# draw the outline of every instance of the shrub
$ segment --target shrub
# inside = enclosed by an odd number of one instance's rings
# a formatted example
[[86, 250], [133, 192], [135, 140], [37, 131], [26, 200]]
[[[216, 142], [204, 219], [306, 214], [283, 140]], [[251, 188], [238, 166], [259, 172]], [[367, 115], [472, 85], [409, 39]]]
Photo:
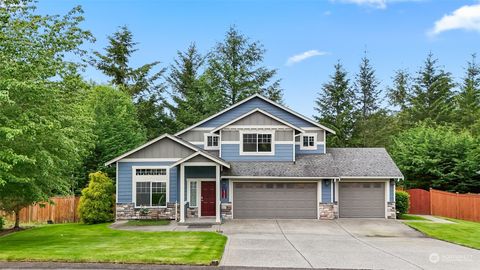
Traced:
[[396, 191], [395, 196], [396, 201], [395, 204], [396, 204], [397, 218], [400, 218], [402, 215], [407, 213], [410, 205], [410, 200], [409, 202], [410, 196], [407, 192], [403, 191]]
[[0, 216], [0, 231], [3, 230], [4, 224], [5, 226], [5, 221], [3, 217]]
[[100, 172], [97, 172], [89, 174], [89, 186], [82, 190], [82, 195], [79, 204], [79, 217], [82, 222], [88, 224], [93, 224], [113, 221], [114, 217], [113, 209], [114, 203], [114, 188], [113, 181], [104, 173]]

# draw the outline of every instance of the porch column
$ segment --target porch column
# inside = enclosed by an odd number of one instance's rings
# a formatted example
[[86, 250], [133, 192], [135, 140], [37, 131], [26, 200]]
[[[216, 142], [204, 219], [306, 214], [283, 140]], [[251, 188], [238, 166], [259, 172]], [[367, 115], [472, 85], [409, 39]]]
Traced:
[[221, 198], [220, 193], [221, 195], [220, 184], [220, 167], [218, 164], [215, 166], [216, 170], [216, 174], [215, 172], [216, 178], [216, 222], [219, 223], [221, 222]]
[[184, 164], [180, 164], [180, 223], [186, 222], [185, 221], [185, 181], [184, 177], [185, 173], [185, 169]]

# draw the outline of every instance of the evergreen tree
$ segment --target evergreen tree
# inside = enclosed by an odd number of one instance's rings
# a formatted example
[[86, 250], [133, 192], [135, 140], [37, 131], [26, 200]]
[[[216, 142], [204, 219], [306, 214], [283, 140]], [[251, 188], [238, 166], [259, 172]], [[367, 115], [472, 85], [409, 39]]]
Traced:
[[265, 50], [259, 42], [250, 42], [248, 38], [242, 34], [234, 27], [230, 27], [223, 42], [217, 44], [209, 58], [209, 66], [207, 70], [209, 82], [215, 91], [223, 91], [224, 107], [231, 105], [255, 93], [259, 93], [275, 101], [282, 102], [282, 90], [279, 85], [279, 80], [275, 80], [276, 70], [260, 66], [264, 58]]
[[395, 74], [393, 78], [393, 86], [387, 89], [387, 94], [389, 101], [390, 105], [394, 106], [399, 107], [400, 111], [404, 111], [409, 105], [409, 99], [411, 92], [411, 79], [409, 74], [406, 70], [400, 69], [396, 71], [395, 70]]
[[195, 44], [191, 44], [186, 52], [177, 52], [177, 58], [171, 68], [170, 76], [167, 79], [172, 89], [172, 98], [175, 104], [170, 106], [169, 109], [173, 114], [174, 118], [179, 129], [188, 127], [214, 113], [216, 111], [209, 111], [209, 106], [207, 106], [211, 92], [207, 90], [204, 80], [200, 80], [200, 70], [203, 66], [205, 62], [205, 57], [199, 54]]
[[375, 70], [370, 63], [370, 61], [365, 52], [365, 56], [361, 59], [361, 63], [359, 67], [359, 72], [356, 76], [354, 86], [359, 112], [360, 119], [364, 120], [373, 113], [379, 109], [380, 97], [379, 82], [376, 77]]
[[466, 75], [461, 86], [461, 90], [457, 98], [458, 106], [457, 121], [461, 127], [471, 129], [476, 120], [480, 118], [480, 66], [476, 62], [476, 57], [475, 53], [472, 57], [471, 61], [468, 62], [466, 71]]
[[122, 26], [108, 38], [109, 45], [104, 48], [105, 54], [95, 51], [94, 56], [90, 61], [91, 64], [110, 78], [110, 83], [124, 91], [134, 98], [142, 97], [147, 99], [151, 95], [160, 95], [164, 88], [163, 84], [158, 82], [166, 69], [161, 69], [150, 75], [155, 67], [161, 63], [157, 61], [145, 64], [138, 68], [134, 68], [130, 66], [130, 59], [133, 53], [137, 51], [135, 47], [138, 43], [133, 41], [133, 34], [126, 26]]
[[349, 84], [349, 80], [347, 77], [347, 73], [339, 61], [334, 67], [335, 71], [333, 75], [330, 76], [330, 82], [324, 84], [315, 103], [316, 103], [315, 110], [320, 114], [314, 118], [321, 123], [331, 127], [336, 133], [336, 135], [332, 136], [328, 145], [344, 147], [349, 145], [354, 125], [354, 93]]
[[452, 112], [454, 108], [453, 97], [453, 88], [454, 86], [451, 74], [445, 71], [437, 65], [438, 60], [430, 53], [424, 63], [424, 65], [418, 73], [413, 86], [412, 95], [410, 101], [412, 105], [409, 111], [412, 122], [417, 122], [428, 119], [439, 124], [446, 123], [452, 121]]
[[167, 101], [162, 96], [165, 89], [164, 83], [160, 81], [165, 71], [164, 68], [154, 71], [154, 69], [159, 65], [159, 61], [148, 63], [136, 68], [130, 67], [130, 59], [133, 53], [137, 51], [135, 47], [138, 43], [134, 42], [132, 33], [126, 26], [122, 26], [112, 36], [108, 36], [109, 44], [105, 49], [105, 55], [98, 52], [94, 52], [95, 58], [91, 59], [90, 63], [110, 78], [113, 85], [130, 95], [135, 102], [139, 116], [139, 120], [147, 131], [147, 138], [151, 139], [158, 136], [164, 132], [176, 129], [169, 115], [165, 109]]

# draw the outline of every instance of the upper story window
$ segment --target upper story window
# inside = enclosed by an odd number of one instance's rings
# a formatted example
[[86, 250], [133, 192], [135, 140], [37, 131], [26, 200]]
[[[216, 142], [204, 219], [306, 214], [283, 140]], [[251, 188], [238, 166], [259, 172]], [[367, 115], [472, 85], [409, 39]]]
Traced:
[[241, 145], [240, 154], [247, 155], [255, 154], [258, 155], [264, 155], [273, 154], [274, 145], [273, 147], [274, 133], [272, 132], [241, 132]]
[[219, 136], [214, 134], [205, 134], [204, 149], [209, 150], [218, 150], [219, 148]]
[[316, 150], [317, 148], [317, 134], [302, 134], [300, 140], [300, 149], [303, 150]]

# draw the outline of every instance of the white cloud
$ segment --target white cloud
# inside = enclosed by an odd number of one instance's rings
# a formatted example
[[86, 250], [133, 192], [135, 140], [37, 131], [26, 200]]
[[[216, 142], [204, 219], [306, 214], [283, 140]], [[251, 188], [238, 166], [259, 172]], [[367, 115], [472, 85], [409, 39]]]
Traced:
[[314, 50], [310, 50], [302, 53], [298, 54], [292, 56], [287, 59], [286, 65], [292, 65], [300, 62], [312, 57], [319, 56], [327, 55], [329, 53], [322, 51]]
[[405, 2], [415, 2], [424, 1], [422, 0], [332, 0], [330, 1], [337, 2], [348, 3], [360, 5], [368, 6], [380, 9], [386, 9], [388, 4], [394, 3]]
[[444, 16], [439, 20], [435, 22], [433, 29], [429, 31], [429, 35], [436, 35], [442, 32], [452, 30], [460, 29], [480, 32], [480, 3], [473, 5], [466, 5], [459, 8], [452, 13]]

